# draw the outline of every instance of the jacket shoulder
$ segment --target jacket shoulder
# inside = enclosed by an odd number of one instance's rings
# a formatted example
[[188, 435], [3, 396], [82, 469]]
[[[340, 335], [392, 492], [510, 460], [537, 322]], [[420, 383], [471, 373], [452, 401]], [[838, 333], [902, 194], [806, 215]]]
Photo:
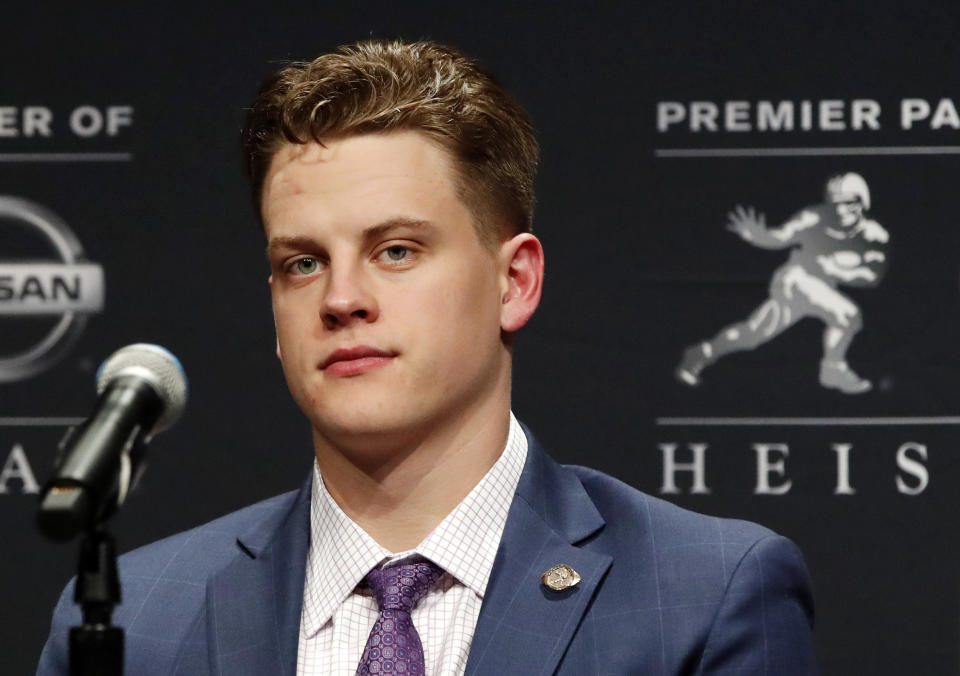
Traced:
[[123, 579], [136, 576], [152, 576], [161, 575], [201, 584], [211, 575], [227, 564], [238, 552], [237, 537], [247, 529], [275, 515], [285, 514], [297, 495], [297, 491], [292, 491], [259, 502], [223, 516], [207, 523], [162, 539], [131, 551], [121, 556], [118, 561]]
[[740, 544], [748, 547], [762, 539], [776, 535], [771, 529], [749, 521], [711, 516], [686, 509], [641, 491], [611, 476], [587, 467], [571, 465], [566, 467], [574, 472], [606, 521], [605, 528], [621, 534], [648, 530], [660, 547], [671, 547], [687, 542], [704, 542], [721, 538], [724, 543], [729, 545]]
[[813, 607], [809, 576], [801, 554], [795, 544], [767, 528], [748, 521], [699, 514], [644, 493], [612, 477], [591, 469], [570, 465], [606, 523], [584, 546], [610, 555], [614, 559], [603, 587], [593, 602], [592, 640], [614, 651], [632, 638], [622, 619], [629, 612], [657, 634], [654, 649], [663, 673], [816, 674], [811, 638]]
[[[237, 538], [253, 528], [264, 528], [287, 514], [298, 493], [293, 491], [254, 504], [197, 527], [162, 539], [120, 556], [118, 562], [123, 601], [114, 609], [113, 624], [124, 628], [126, 637], [125, 668], [127, 673], [147, 674], [174, 673], [176, 660], [205, 650], [205, 606], [208, 580], [244, 553]], [[80, 609], [73, 600], [75, 577], [63, 591], [53, 615], [50, 635], [42, 653], [37, 675], [68, 674], [68, 629], [81, 623]]]

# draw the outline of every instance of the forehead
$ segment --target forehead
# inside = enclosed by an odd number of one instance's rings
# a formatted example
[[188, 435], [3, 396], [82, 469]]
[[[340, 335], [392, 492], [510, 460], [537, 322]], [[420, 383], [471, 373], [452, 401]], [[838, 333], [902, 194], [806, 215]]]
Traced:
[[373, 221], [399, 217], [405, 217], [442, 222], [463, 214], [466, 210], [457, 193], [452, 160], [447, 151], [419, 132], [405, 131], [386, 134], [371, 134], [330, 140], [324, 143], [286, 144], [273, 157], [263, 188], [263, 218], [268, 231], [308, 219], [314, 224], [329, 220], [367, 226]]

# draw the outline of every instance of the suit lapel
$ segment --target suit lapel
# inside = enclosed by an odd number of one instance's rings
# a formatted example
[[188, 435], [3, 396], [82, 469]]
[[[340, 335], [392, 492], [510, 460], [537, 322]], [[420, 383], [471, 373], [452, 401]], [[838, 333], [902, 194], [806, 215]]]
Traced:
[[237, 537], [238, 553], [234, 560], [208, 582], [207, 611], [212, 673], [234, 676], [272, 674], [291, 676], [295, 674], [305, 568], [309, 541], [309, 510], [311, 485], [309, 476], [288, 510], [268, 516]]
[[[604, 522], [575, 474], [551, 461], [527, 429], [528, 456], [507, 520], [477, 624], [466, 671], [467, 676], [510, 673], [552, 674], [563, 656], [582, 617], [612, 561], [612, 557], [575, 546], [604, 526]], [[265, 674], [295, 676], [304, 578], [309, 539], [309, 511], [311, 483], [310, 476], [288, 510], [266, 516], [237, 538], [238, 552], [234, 560], [209, 581], [207, 591], [207, 616], [212, 674], [238, 676]], [[568, 564], [581, 574], [582, 582], [563, 593], [551, 591], [540, 583], [540, 574], [558, 563]]]
[[[583, 615], [612, 561], [612, 557], [574, 546], [601, 528], [605, 523], [575, 474], [552, 461], [525, 428], [529, 442], [527, 460], [509, 514], [480, 613], [466, 670], [468, 676], [511, 673], [552, 674], [564, 654]], [[549, 590], [539, 582], [541, 574], [558, 563], [565, 563], [580, 573], [582, 580], [576, 587], [560, 592]]]

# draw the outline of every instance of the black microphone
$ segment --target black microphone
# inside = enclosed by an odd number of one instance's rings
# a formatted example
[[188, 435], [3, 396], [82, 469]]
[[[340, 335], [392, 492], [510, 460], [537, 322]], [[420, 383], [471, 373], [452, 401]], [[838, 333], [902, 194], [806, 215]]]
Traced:
[[82, 530], [90, 530], [120, 506], [144, 469], [146, 445], [154, 434], [166, 430], [178, 420], [184, 409], [187, 397], [187, 379], [177, 357], [161, 346], [149, 344], [133, 344], [119, 350], [105, 360], [97, 371], [98, 400], [91, 415], [79, 427], [71, 428], [60, 444], [53, 477], [43, 488], [37, 520], [41, 533], [53, 540], [69, 540]]

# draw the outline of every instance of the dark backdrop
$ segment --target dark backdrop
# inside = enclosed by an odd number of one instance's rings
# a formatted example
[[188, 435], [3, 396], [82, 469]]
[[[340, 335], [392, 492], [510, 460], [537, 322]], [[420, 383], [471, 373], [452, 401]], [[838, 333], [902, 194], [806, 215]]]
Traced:
[[[339, 44], [370, 36], [429, 38], [459, 46], [497, 74], [533, 115], [543, 148], [536, 227], [549, 261], [543, 306], [517, 343], [514, 408], [559, 460], [596, 466], [647, 492], [663, 495], [665, 450], [690, 463], [692, 443], [702, 450], [707, 494], [691, 494], [691, 471], [675, 473], [679, 493], [662, 496], [698, 511], [759, 521], [794, 539], [807, 556], [817, 599], [816, 646], [826, 674], [958, 673], [957, 490], [958, 263], [957, 178], [960, 119], [950, 116], [952, 100], [960, 101], [956, 11], [931, 4], [692, 2], [600, 4], [298, 3], [274, 9], [143, 9], [31, 5], [5, 11], [0, 54], [0, 194], [28, 199], [60, 215], [105, 274], [106, 299], [65, 357], [36, 376], [0, 384], [0, 523], [6, 542], [0, 562], [4, 607], [0, 623], [0, 673], [31, 674], [46, 635], [50, 610], [74, 566], [75, 546], [46, 544], [33, 529], [34, 484], [47, 476], [64, 421], [89, 411], [95, 367], [111, 350], [134, 341], [160, 342], [180, 357], [191, 379], [191, 400], [181, 424], [154, 442], [150, 471], [113, 526], [123, 550], [130, 549], [298, 485], [312, 460], [308, 427], [289, 399], [276, 361], [262, 242], [240, 169], [237, 139], [242, 117], [262, 78], [284, 60], [311, 58]], [[765, 298], [768, 281], [787, 253], [754, 249], [725, 230], [726, 214], [735, 204], [756, 205], [773, 225], [821, 199], [827, 178], [850, 170], [863, 175], [872, 192], [872, 216], [890, 232], [890, 271], [881, 286], [849, 292], [864, 314], [864, 328], [849, 353], [850, 366], [874, 382], [874, 390], [856, 397], [824, 389], [816, 381], [823, 325], [809, 318], [755, 351], [729, 357], [708, 370], [699, 389], [680, 384], [672, 374], [684, 347], [743, 317]], [[0, 358], [33, 345], [58, 317], [10, 315], [0, 303]], [[657, 130], [658, 104], [698, 101], [718, 105], [717, 130], [692, 131], [688, 120]], [[47, 241], [0, 219], [0, 259], [9, 262], [54, 256]], [[839, 101], [844, 130], [801, 129], [801, 102]], [[70, 128], [71, 112], [85, 105], [130, 122], [83, 137]], [[791, 102], [796, 128], [759, 131], [753, 114], [759, 101]], [[758, 443], [784, 470], [767, 474], [772, 486], [792, 482], [786, 494], [758, 494]], [[880, 128], [852, 129], [852, 100], [876, 101]], [[23, 118], [28, 105], [50, 112], [49, 136], [24, 133]], [[907, 129], [900, 118], [905, 99], [922, 99], [932, 110]], [[722, 120], [727, 101], [746, 101], [746, 132]], [[852, 494], [838, 494], [837, 444], [846, 448]], [[79, 131], [95, 129], [96, 113], [85, 111]]]

